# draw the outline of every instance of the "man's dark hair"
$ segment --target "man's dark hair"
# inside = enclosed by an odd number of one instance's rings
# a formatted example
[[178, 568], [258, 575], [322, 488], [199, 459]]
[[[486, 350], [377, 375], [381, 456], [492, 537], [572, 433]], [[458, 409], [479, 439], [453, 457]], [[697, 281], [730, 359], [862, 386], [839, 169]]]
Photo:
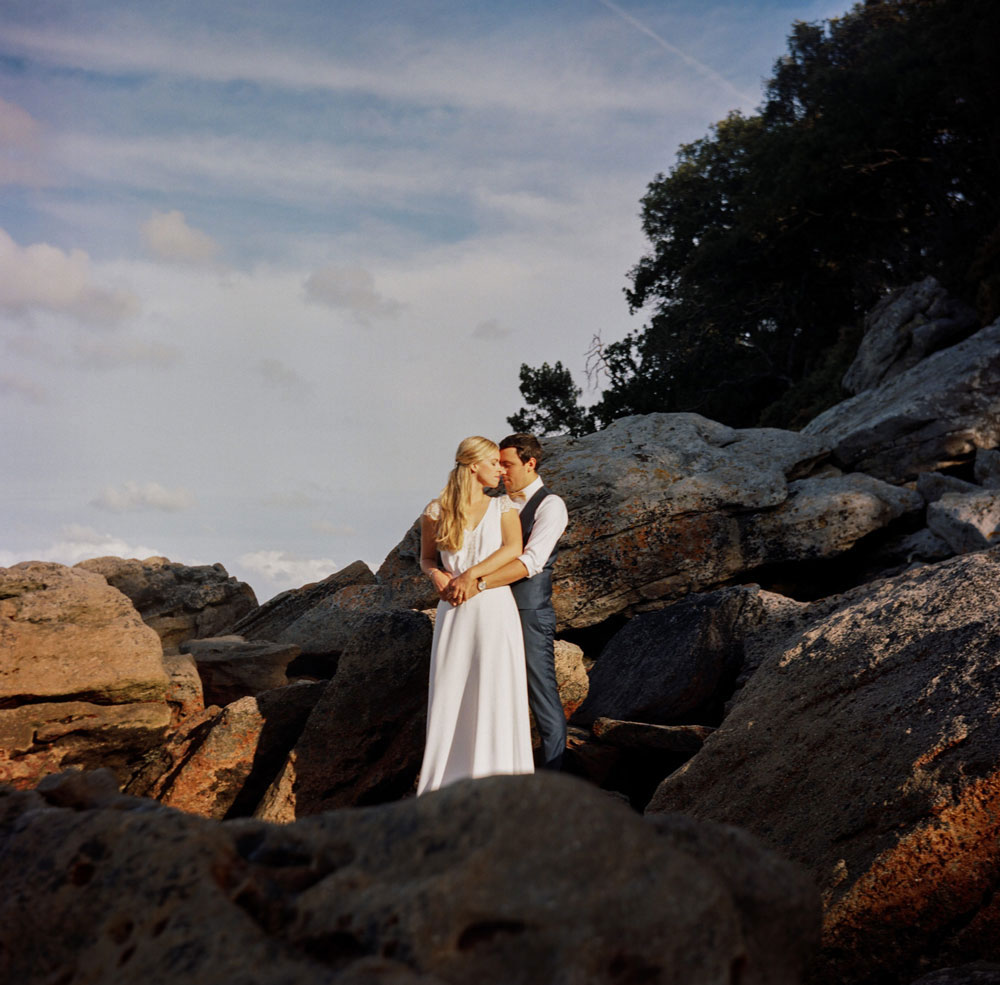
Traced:
[[536, 463], [536, 469], [542, 460], [543, 456], [542, 446], [534, 435], [522, 433], [517, 433], [505, 437], [499, 444], [499, 449], [514, 448], [522, 464], [534, 457]]

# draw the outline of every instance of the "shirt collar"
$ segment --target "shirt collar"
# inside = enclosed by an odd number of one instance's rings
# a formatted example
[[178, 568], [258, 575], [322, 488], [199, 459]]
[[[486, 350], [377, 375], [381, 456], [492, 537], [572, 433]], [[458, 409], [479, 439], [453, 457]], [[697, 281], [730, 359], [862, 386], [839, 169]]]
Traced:
[[511, 497], [514, 502], [519, 505], [525, 504], [543, 485], [542, 478], [539, 476], [516, 494], [517, 498]]

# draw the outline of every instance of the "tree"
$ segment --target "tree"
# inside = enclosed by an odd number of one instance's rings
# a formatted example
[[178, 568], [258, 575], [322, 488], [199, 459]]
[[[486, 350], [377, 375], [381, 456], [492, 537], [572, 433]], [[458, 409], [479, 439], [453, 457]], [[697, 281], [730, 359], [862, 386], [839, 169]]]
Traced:
[[558, 361], [551, 368], [547, 362], [537, 369], [523, 363], [520, 369], [520, 391], [522, 396], [534, 409], [524, 408], [507, 418], [508, 423], [515, 432], [543, 435], [561, 433], [580, 435], [594, 430], [592, 418], [578, 403], [582, 390], [574, 384], [570, 371]]
[[866, 0], [845, 16], [820, 24], [795, 23], [788, 41], [788, 54], [777, 62], [758, 113], [747, 118], [736, 112], [712, 127], [707, 137], [681, 147], [671, 172], [655, 176], [642, 201], [642, 223], [652, 249], [630, 270], [629, 309], [651, 314], [644, 328], [604, 348], [609, 383], [591, 413], [595, 426], [629, 413], [693, 410], [735, 426], [795, 422], [807, 405], [813, 412], [842, 398], [837, 381], [854, 353], [843, 340], [854, 337], [861, 316], [886, 290], [934, 273], [953, 293], [979, 300], [984, 319], [1000, 314], [1000, 201], [996, 177], [1000, 153], [1000, 128], [995, 127], [994, 94], [1000, 90], [1000, 62], [992, 51], [1000, 29], [1000, 5], [993, 0]]

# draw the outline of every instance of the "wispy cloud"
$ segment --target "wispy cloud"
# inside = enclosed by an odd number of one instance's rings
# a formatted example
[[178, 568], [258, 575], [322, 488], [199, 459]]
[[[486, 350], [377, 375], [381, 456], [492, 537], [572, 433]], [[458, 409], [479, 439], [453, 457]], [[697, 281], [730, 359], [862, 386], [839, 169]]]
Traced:
[[340, 267], [336, 265], [329, 265], [310, 275], [305, 282], [304, 289], [307, 300], [348, 312], [356, 322], [363, 326], [369, 326], [373, 320], [382, 320], [396, 316], [403, 308], [402, 304], [376, 291], [374, 277], [368, 270], [358, 267]]
[[220, 246], [212, 237], [188, 224], [183, 213], [178, 210], [163, 213], [156, 211], [142, 225], [140, 230], [144, 244], [152, 256], [166, 261], [198, 264], [214, 261], [220, 251]]
[[0, 377], [0, 394], [6, 394], [13, 395], [35, 404], [41, 404], [48, 401], [48, 392], [43, 386], [35, 381], [9, 373], [2, 373]]
[[36, 308], [67, 314], [95, 324], [113, 324], [137, 313], [139, 306], [137, 298], [127, 291], [99, 286], [92, 281], [89, 256], [84, 250], [74, 249], [67, 252], [43, 242], [24, 247], [17, 244], [5, 230], [0, 229], [0, 309], [12, 314], [24, 314]]
[[337, 570], [337, 564], [330, 558], [309, 559], [288, 552], [276, 550], [262, 550], [242, 555], [237, 561], [241, 566], [273, 583], [282, 583], [292, 586], [298, 586], [322, 580]]
[[489, 319], [484, 321], [479, 322], [471, 334], [473, 338], [488, 340], [498, 339], [506, 337], [510, 335], [510, 330], [502, 326], [497, 319]]
[[87, 559], [105, 556], [142, 559], [162, 555], [157, 549], [128, 541], [113, 534], [100, 531], [92, 527], [78, 524], [68, 524], [61, 529], [57, 540], [46, 547], [26, 550], [16, 556], [10, 551], [0, 550], [0, 566], [7, 567], [20, 562], [29, 560], [50, 561], [66, 565], [72, 565]]
[[191, 508], [195, 503], [195, 497], [189, 490], [182, 488], [168, 489], [155, 482], [141, 483], [127, 480], [122, 487], [107, 486], [90, 504], [108, 512], [120, 513], [132, 511], [151, 510], [166, 512], [177, 512]]
[[24, 109], [0, 97], [0, 184], [40, 186], [48, 183], [42, 158], [42, 125]]
[[277, 358], [267, 358], [260, 361], [257, 365], [257, 371], [263, 380], [271, 387], [278, 390], [288, 397], [303, 396], [311, 390], [310, 383], [296, 371]]
[[120, 337], [113, 339], [82, 339], [74, 343], [75, 363], [80, 366], [91, 369], [108, 370], [124, 367], [134, 367], [143, 366], [158, 369], [166, 369], [179, 363], [182, 358], [181, 351], [177, 347], [165, 343]]

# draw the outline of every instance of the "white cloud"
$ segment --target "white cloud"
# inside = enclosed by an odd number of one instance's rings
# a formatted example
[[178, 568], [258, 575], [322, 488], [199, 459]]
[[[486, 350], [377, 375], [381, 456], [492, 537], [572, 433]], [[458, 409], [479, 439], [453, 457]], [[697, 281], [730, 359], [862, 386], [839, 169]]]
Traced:
[[101, 287], [92, 283], [89, 257], [83, 250], [74, 249], [67, 253], [44, 242], [21, 248], [4, 229], [0, 229], [0, 309], [13, 314], [21, 314], [36, 308], [72, 315], [94, 323], [115, 323], [138, 312], [138, 300], [129, 292]]
[[161, 551], [142, 545], [134, 545], [112, 534], [99, 531], [89, 526], [70, 524], [60, 529], [60, 539], [46, 548], [24, 551], [18, 557], [8, 551], [0, 551], [0, 566], [7, 567], [25, 560], [50, 561], [66, 565], [72, 565], [87, 559], [105, 556], [143, 559], [153, 556], [161, 556]]
[[510, 330], [500, 325], [497, 319], [490, 319], [479, 322], [471, 334], [475, 338], [489, 340], [503, 338], [510, 335]]
[[35, 381], [5, 373], [0, 375], [0, 394], [11, 394], [22, 398], [32, 403], [40, 404], [47, 402], [48, 396], [46, 389]]
[[311, 274], [304, 284], [305, 294], [308, 300], [334, 308], [347, 310], [359, 324], [366, 326], [371, 325], [371, 320], [393, 317], [404, 307], [399, 302], [385, 297], [375, 290], [374, 278], [368, 270], [358, 267], [341, 267], [331, 264]]
[[242, 555], [238, 560], [239, 564], [264, 578], [273, 584], [281, 584], [287, 587], [296, 587], [322, 580], [337, 570], [336, 562], [328, 558], [312, 559], [302, 558], [284, 551], [272, 550], [262, 550]]
[[24, 185], [36, 187], [47, 183], [41, 155], [42, 145], [42, 129], [40, 124], [24, 109], [0, 97], [0, 184]]
[[279, 360], [274, 358], [268, 358], [260, 361], [257, 366], [257, 371], [267, 384], [283, 392], [287, 396], [300, 396], [310, 390], [310, 384], [296, 371]]
[[175, 262], [202, 263], [213, 261], [220, 252], [220, 246], [211, 236], [187, 224], [183, 213], [177, 210], [164, 213], [154, 211], [151, 216], [141, 227], [141, 234], [147, 250], [156, 258]]
[[180, 350], [174, 346], [156, 342], [149, 342], [137, 339], [118, 338], [111, 340], [84, 339], [76, 342], [74, 348], [78, 358], [78, 363], [86, 368], [101, 369], [111, 369], [127, 366], [146, 366], [154, 368], [167, 368], [179, 362], [181, 358]]
[[357, 534], [357, 529], [350, 525], [334, 524], [325, 520], [316, 521], [311, 524], [311, 529], [315, 532], [327, 535], [336, 536], [351, 536]]
[[112, 512], [118, 513], [141, 510], [156, 510], [166, 512], [176, 512], [191, 508], [196, 503], [192, 493], [184, 488], [168, 489], [154, 482], [141, 484], [134, 481], [127, 481], [121, 488], [107, 487], [90, 503], [95, 507]]

